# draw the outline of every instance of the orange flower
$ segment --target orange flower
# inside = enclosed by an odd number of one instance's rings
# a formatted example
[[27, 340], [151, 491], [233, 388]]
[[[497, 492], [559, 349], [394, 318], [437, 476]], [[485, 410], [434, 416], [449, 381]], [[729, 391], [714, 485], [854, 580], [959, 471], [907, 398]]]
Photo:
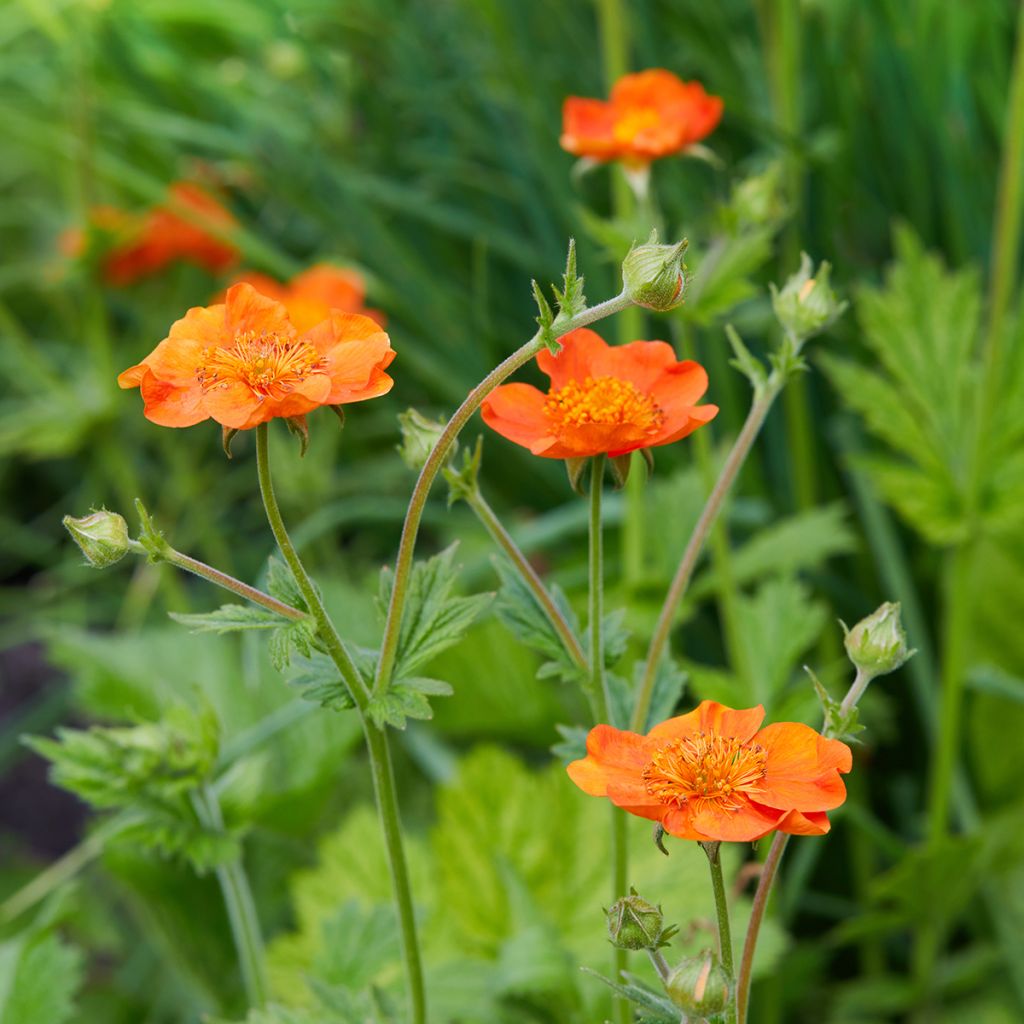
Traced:
[[365, 285], [362, 278], [356, 271], [323, 263], [315, 265], [294, 277], [285, 285], [266, 275], [254, 272], [248, 272], [238, 277], [237, 282], [247, 282], [263, 294], [284, 304], [294, 325], [300, 330], [309, 329], [326, 318], [332, 309], [368, 316], [382, 326], [386, 323], [385, 314], [364, 307]]
[[516, 383], [500, 386], [482, 403], [483, 420], [501, 435], [543, 457], [563, 459], [587, 457], [603, 453], [614, 456], [678, 441], [716, 416], [717, 405], [695, 405], [707, 389], [707, 374], [696, 361], [677, 362], [673, 349], [663, 341], [637, 341], [618, 347], [609, 346], [593, 331], [582, 327], [561, 338], [562, 348], [556, 355], [544, 350], [537, 357], [537, 366], [552, 379], [547, 395], [531, 385]]
[[599, 724], [587, 736], [587, 756], [568, 765], [569, 777], [588, 795], [605, 796], [627, 812], [660, 822], [666, 831], [680, 838], [707, 841], [752, 841], [776, 830], [793, 834], [821, 835], [831, 828], [826, 813], [845, 802], [846, 792], [840, 774], [851, 770], [851, 751], [843, 742], [826, 738], [801, 723], [776, 723], [760, 729], [764, 707], [735, 711], [715, 702], [704, 701], [693, 712], [661, 722], [645, 736]]
[[229, 288], [224, 303], [192, 309], [172, 326], [168, 337], [143, 361], [120, 374], [118, 381], [122, 388], [141, 387], [147, 419], [164, 426], [187, 427], [211, 417], [231, 429], [248, 429], [275, 417], [299, 417], [322, 405], [339, 405], [376, 397], [390, 391], [393, 381], [384, 371], [395, 356], [387, 334], [369, 317], [335, 311], [315, 327], [301, 334], [291, 322], [284, 306], [244, 283]]
[[722, 116], [723, 104], [721, 98], [707, 94], [700, 82], [684, 82], [668, 70], [653, 69], [621, 77], [613, 88], [609, 101], [569, 97], [563, 105], [563, 131], [560, 141], [563, 148], [573, 154], [602, 161], [620, 159], [629, 164], [644, 165], [655, 159], [677, 153], [707, 136], [717, 125]]
[[214, 273], [223, 273], [237, 258], [237, 249], [212, 234], [210, 230], [229, 230], [237, 224], [231, 214], [210, 194], [195, 184], [179, 182], [169, 187], [167, 205], [154, 208], [144, 214], [135, 214], [108, 206], [97, 206], [90, 211], [88, 229], [71, 229], [63, 234], [59, 242], [61, 251], [69, 257], [84, 256], [94, 243], [100, 252], [103, 277], [111, 285], [124, 286], [157, 272], [174, 261], [192, 262]]

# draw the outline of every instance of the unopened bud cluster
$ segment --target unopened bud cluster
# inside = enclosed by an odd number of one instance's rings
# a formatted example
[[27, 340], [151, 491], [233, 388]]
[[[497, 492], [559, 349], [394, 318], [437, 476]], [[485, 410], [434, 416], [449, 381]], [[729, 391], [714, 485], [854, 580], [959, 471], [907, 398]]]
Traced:
[[845, 645], [848, 656], [859, 672], [870, 677], [891, 673], [903, 665], [916, 652], [908, 646], [906, 635], [901, 622], [899, 603], [887, 602], [846, 632]]
[[638, 305], [657, 311], [666, 311], [674, 308], [684, 301], [686, 279], [683, 258], [688, 244], [686, 240], [673, 245], [657, 244], [657, 233], [653, 233], [646, 244], [632, 247], [622, 264], [623, 283], [626, 293]]
[[123, 517], [115, 513], [102, 509], [80, 518], [65, 516], [62, 522], [78, 545], [89, 564], [96, 568], [106, 568], [120, 561], [129, 552], [129, 536], [126, 522]]
[[773, 310], [786, 332], [801, 342], [822, 331], [838, 318], [846, 307], [846, 303], [839, 301], [829, 284], [830, 264], [822, 261], [815, 275], [812, 260], [803, 252], [799, 270], [791, 276], [781, 290], [771, 285]]
[[658, 949], [676, 929], [665, 930], [662, 909], [644, 899], [632, 889], [630, 895], [617, 900], [607, 912], [609, 940], [618, 948], [631, 950]]

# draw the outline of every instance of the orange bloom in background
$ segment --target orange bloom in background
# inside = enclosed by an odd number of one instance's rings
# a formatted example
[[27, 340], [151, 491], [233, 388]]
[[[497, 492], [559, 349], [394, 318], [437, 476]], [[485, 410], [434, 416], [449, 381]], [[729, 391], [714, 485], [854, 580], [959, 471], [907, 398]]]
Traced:
[[250, 284], [242, 283], [228, 289], [223, 303], [192, 309], [172, 326], [168, 337], [139, 364], [121, 373], [117, 380], [122, 388], [140, 387], [148, 419], [163, 426], [186, 427], [210, 418], [231, 429], [248, 429], [276, 417], [300, 417], [322, 405], [334, 406], [376, 397], [390, 391], [394, 381], [384, 371], [395, 357], [387, 334], [370, 317], [334, 311], [314, 327], [301, 333], [291, 321], [284, 305], [259, 293]]
[[699, 82], [684, 82], [668, 70], [653, 69], [621, 77], [615, 84], [608, 101], [575, 97], [566, 98], [563, 106], [563, 129], [560, 142], [564, 149], [578, 156], [603, 161], [619, 159], [631, 164], [642, 165], [656, 159], [678, 153], [709, 135], [720, 121], [723, 110], [722, 98], [707, 93]]
[[357, 271], [322, 263], [313, 266], [292, 278], [287, 284], [282, 284], [270, 276], [255, 272], [246, 272], [238, 277], [236, 281], [250, 283], [257, 291], [284, 304], [294, 325], [300, 330], [309, 329], [326, 318], [332, 309], [368, 316], [382, 326], [386, 324], [385, 313], [364, 307], [366, 291], [362, 276]]
[[660, 822], [667, 832], [680, 838], [704, 841], [753, 841], [773, 831], [816, 836], [830, 831], [826, 812], [843, 804], [847, 795], [840, 773], [849, 772], [852, 762], [850, 747], [798, 723], [776, 723], [763, 728], [764, 707], [735, 711], [713, 701], [703, 701], [693, 712], [661, 722], [645, 736], [601, 724], [589, 731], [586, 757], [568, 765], [568, 776], [588, 795], [608, 797], [614, 804], [635, 815]]
[[167, 203], [140, 215], [108, 206], [97, 206], [90, 211], [88, 229], [71, 229], [62, 235], [59, 244], [61, 251], [69, 257], [81, 257], [94, 242], [102, 253], [100, 261], [104, 280], [111, 285], [124, 286], [158, 272], [175, 261], [191, 262], [215, 274], [223, 272], [238, 260], [238, 252], [235, 246], [217, 237], [212, 231], [231, 231], [237, 223], [231, 214], [208, 192], [196, 184], [179, 182], [169, 186]]
[[613, 348], [591, 329], [581, 328], [561, 337], [562, 348], [556, 355], [546, 350], [537, 355], [537, 365], [552, 380], [547, 394], [523, 382], [500, 386], [486, 398], [481, 409], [484, 421], [499, 434], [542, 457], [563, 459], [587, 457], [604, 453], [613, 457], [644, 448], [660, 446], [679, 440], [709, 421], [719, 412], [716, 405], [695, 405], [708, 388], [707, 373], [694, 361], [678, 361], [671, 346], [661, 341], [636, 341]]

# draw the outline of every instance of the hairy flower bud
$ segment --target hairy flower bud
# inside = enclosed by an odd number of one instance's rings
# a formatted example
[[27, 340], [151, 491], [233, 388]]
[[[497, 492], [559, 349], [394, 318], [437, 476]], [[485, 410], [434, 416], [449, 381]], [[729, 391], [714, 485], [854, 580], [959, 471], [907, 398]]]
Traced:
[[665, 983], [667, 993], [674, 1003], [690, 1015], [703, 1018], [720, 1012], [728, 1006], [731, 998], [731, 983], [729, 977], [712, 952], [708, 950], [696, 957], [686, 959], [673, 969]]
[[772, 302], [775, 314], [785, 330], [801, 342], [825, 329], [840, 316], [847, 304], [838, 300], [829, 285], [830, 266], [826, 261], [820, 264], [817, 274], [813, 275], [813, 262], [806, 253], [801, 253], [801, 268], [788, 279], [781, 291], [771, 284]]
[[[398, 416], [402, 438], [402, 444], [397, 449], [406, 465], [412, 470], [421, 470], [445, 427], [446, 423], [429, 419], [412, 407]], [[450, 462], [456, 454], [457, 446], [453, 445], [446, 462]]]
[[636, 304], [657, 311], [668, 311], [684, 302], [686, 280], [683, 259], [688, 244], [686, 240], [674, 245], [658, 244], [655, 231], [646, 244], [633, 247], [622, 263], [622, 273], [625, 291]]
[[90, 565], [96, 568], [105, 568], [114, 564], [123, 558], [129, 552], [129, 538], [127, 524], [123, 517], [115, 513], [102, 509], [81, 518], [65, 516], [62, 523], [76, 542]]
[[908, 647], [906, 635], [901, 622], [899, 603], [887, 602], [846, 632], [845, 645], [849, 657], [859, 672], [872, 677], [893, 672], [904, 664], [916, 652]]
[[662, 943], [665, 933], [661, 908], [646, 901], [631, 889], [631, 894], [616, 901], [607, 912], [608, 929], [610, 941], [618, 948], [633, 950], [658, 948]]

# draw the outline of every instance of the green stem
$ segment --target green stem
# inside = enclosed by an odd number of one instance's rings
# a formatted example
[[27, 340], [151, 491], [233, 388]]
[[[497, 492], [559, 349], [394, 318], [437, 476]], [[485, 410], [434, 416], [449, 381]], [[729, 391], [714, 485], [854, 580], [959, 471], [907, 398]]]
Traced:
[[[215, 870], [223, 897], [248, 1002], [250, 1008], [264, 1008], [268, 994], [264, 965], [264, 945], [256, 908], [242, 858], [241, 854]], [[204, 827], [215, 832], [224, 832], [224, 823], [217, 797], [208, 785], [193, 793], [193, 803], [197, 816]]]
[[[391, 680], [418, 530], [430, 488], [447, 461], [449, 452], [459, 433], [490, 393], [514, 372], [529, 363], [546, 343], [539, 331], [533, 338], [505, 360], [474, 388], [449, 420], [423, 466], [411, 496], [403, 527], [395, 568], [393, 585], [373, 689], [378, 695], [385, 691]], [[572, 330], [595, 322], [631, 306], [633, 301], [624, 293], [567, 319], [553, 328], [554, 337], [560, 337]]]
[[1001, 164], [993, 228], [992, 264], [990, 286], [986, 377], [991, 381], [1000, 362], [1002, 325], [1015, 285], [1024, 203], [1024, 2], [1019, 7], [1019, 16]]
[[256, 427], [256, 443], [259, 484], [271, 530], [310, 611], [317, 623], [319, 636], [349, 689], [361, 718], [370, 762], [376, 801], [386, 849], [400, 928], [411, 1012], [410, 1024], [423, 1024], [426, 1020], [426, 1000], [421, 957], [416, 929], [412, 895], [404, 849], [394, 774], [386, 732], [376, 727], [368, 715], [371, 693], [360, 676], [299, 557], [286, 530], [274, 492], [269, 463], [268, 425], [264, 423]]
[[[291, 620], [300, 620], [308, 617], [305, 613], [225, 573], [168, 546], [159, 554], [161, 560], [200, 577], [241, 597]], [[137, 541], [129, 540], [130, 550], [140, 554], [149, 554], [144, 545]]]
[[588, 664], [586, 654], [567, 620], [556, 604], [540, 577], [487, 502], [477, 486], [465, 499], [495, 542], [505, 553], [519, 573], [524, 582], [528, 586], [545, 615], [561, 640], [567, 653], [580, 668], [586, 669]]
[[[606, 458], [603, 454], [593, 457], [591, 464], [589, 523], [589, 580], [588, 615], [590, 676], [589, 681], [589, 695], [596, 723], [610, 723], [610, 697], [604, 663], [603, 633], [604, 601], [603, 535], [601, 505]], [[613, 805], [611, 809], [612, 885], [611, 898], [613, 902], [625, 895], [628, 867], [626, 843], [627, 839], [625, 813]], [[613, 999], [613, 1015], [620, 1024], [629, 1024], [633, 1015], [628, 1001], [618, 996]], [[628, 964], [627, 950], [613, 948], [613, 978], [618, 982]]]
[[736, 998], [736, 1016], [737, 1024], [746, 1024], [754, 954], [758, 936], [772, 886], [776, 876], [779, 864], [789, 839], [789, 834], [776, 831], [763, 867], [752, 906], [737, 979]]
[[651, 962], [663, 983], [667, 982], [672, 970], [660, 950], [648, 948], [646, 951]]
[[719, 842], [700, 842], [707, 856], [711, 875], [717, 916], [720, 960], [731, 980], [734, 976], [733, 949], [727, 899], [721, 862]]
[[658, 667], [667, 645], [676, 611], [686, 591], [705, 541], [746, 458], [783, 383], [783, 378], [774, 378], [755, 398], [742, 429], [733, 446], [691, 536], [665, 599], [648, 649], [642, 681], [637, 695], [630, 726], [633, 731], [642, 732], [646, 725]]

